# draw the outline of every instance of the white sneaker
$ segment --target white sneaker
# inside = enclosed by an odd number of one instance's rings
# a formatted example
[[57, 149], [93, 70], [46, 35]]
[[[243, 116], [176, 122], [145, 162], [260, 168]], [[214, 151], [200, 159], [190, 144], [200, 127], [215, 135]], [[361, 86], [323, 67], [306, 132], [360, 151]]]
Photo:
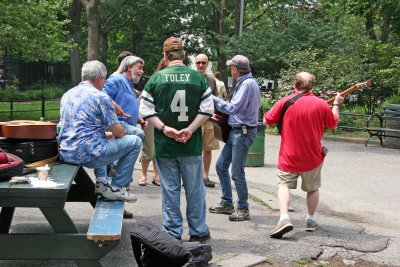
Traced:
[[108, 185], [104, 191], [100, 194], [105, 198], [111, 200], [119, 200], [132, 203], [137, 201], [137, 197], [132, 193], [130, 193], [123, 189], [119, 188], [113, 187], [110, 185]]
[[109, 184], [105, 184], [102, 182], [100, 182], [96, 181], [95, 185], [95, 189], [94, 193], [97, 195], [101, 195], [106, 191], [108, 186], [109, 186]]

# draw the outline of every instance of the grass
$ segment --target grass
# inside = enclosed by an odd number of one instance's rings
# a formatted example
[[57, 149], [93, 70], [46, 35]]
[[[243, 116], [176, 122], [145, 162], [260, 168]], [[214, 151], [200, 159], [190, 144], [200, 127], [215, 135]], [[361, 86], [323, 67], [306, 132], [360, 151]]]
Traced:
[[[41, 101], [31, 101], [29, 102], [13, 102], [12, 111], [12, 118], [11, 115], [11, 106], [10, 102], [3, 102], [0, 106], [0, 121], [17, 120], [39, 120], [42, 116], [42, 105]], [[45, 111], [44, 118], [47, 120], [58, 120], [59, 116], [60, 100], [49, 100], [45, 102]]]
[[312, 259], [310, 258], [302, 258], [304, 259], [300, 259], [295, 261], [294, 262], [300, 265], [305, 265], [311, 263], [312, 263]]

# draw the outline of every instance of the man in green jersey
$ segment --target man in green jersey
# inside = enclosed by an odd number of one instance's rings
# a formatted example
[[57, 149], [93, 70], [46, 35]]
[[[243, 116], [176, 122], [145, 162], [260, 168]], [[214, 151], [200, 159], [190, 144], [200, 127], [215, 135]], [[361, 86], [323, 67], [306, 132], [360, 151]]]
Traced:
[[159, 171], [159, 176], [161, 180], [162, 198], [162, 217], [164, 229], [175, 238], [180, 239], [183, 232], [183, 221], [180, 209], [180, 194], [182, 182], [184, 187], [187, 204], [186, 213], [189, 229], [190, 241], [204, 241], [210, 239], [210, 232], [206, 222], [205, 188], [203, 183], [202, 162], [202, 135], [200, 127], [213, 113], [214, 109], [211, 90], [202, 74], [182, 64], [185, 57], [184, 48], [180, 39], [175, 37], [171, 37], [165, 40], [163, 48], [164, 61], [168, 67], [154, 74], [147, 83], [142, 94], [140, 106], [140, 113], [142, 117], [150, 122], [158, 131], [154, 132], [155, 144], [155, 155]]

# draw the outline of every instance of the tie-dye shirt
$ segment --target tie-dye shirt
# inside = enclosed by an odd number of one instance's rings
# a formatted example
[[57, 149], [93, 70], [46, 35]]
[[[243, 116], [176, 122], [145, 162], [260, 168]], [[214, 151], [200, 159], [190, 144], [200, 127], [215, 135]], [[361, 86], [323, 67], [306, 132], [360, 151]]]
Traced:
[[60, 115], [61, 130], [58, 137], [59, 149], [61, 159], [66, 162], [76, 164], [86, 164], [98, 158], [102, 155], [107, 138], [105, 132], [110, 125], [118, 123], [118, 119], [113, 106], [111, 98], [107, 94], [96, 89], [91, 83], [85, 82], [81, 82], [79, 85], [71, 89], [62, 96], [60, 107]]

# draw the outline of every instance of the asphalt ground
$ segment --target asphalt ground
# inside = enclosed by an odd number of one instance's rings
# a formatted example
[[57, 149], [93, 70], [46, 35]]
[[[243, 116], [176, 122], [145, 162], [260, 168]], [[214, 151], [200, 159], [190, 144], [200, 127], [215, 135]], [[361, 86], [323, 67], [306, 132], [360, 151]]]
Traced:
[[[276, 193], [277, 187], [275, 178], [280, 136], [265, 135], [264, 167], [246, 167], [246, 173], [249, 189], [251, 219], [243, 222], [230, 222], [227, 215], [223, 215], [207, 213], [207, 222], [210, 228], [212, 238], [209, 242], [213, 250], [213, 258], [209, 266], [300, 266], [300, 264], [308, 266], [400, 266], [400, 205], [399, 201], [400, 191], [399, 181], [400, 175], [400, 149], [381, 147], [374, 142], [366, 148], [363, 144], [333, 141], [323, 141], [330, 151], [325, 161], [322, 173], [322, 184], [317, 219], [320, 226], [314, 233], [304, 232], [306, 210], [304, 194], [300, 189], [292, 190], [292, 211], [290, 215], [295, 228], [281, 239], [270, 239], [268, 234], [277, 222], [279, 214], [277, 210]], [[140, 163], [136, 163], [131, 189], [138, 197], [138, 202], [126, 204], [126, 208], [134, 213], [134, 219], [124, 220], [121, 243], [101, 260], [102, 266], [137, 266], [132, 252], [129, 234], [137, 222], [151, 222], [161, 225], [161, 199], [160, 188], [151, 184], [152, 172], [148, 174], [148, 185], [143, 187], [136, 185], [140, 175]], [[38, 209], [17, 208], [11, 229], [12, 233], [25, 232], [52, 232], [45, 219]], [[88, 204], [67, 203], [66, 209], [82, 232], [86, 232], [94, 209]], [[73, 261], [0, 261], [0, 266], [76, 266]], [[220, 188], [218, 183], [215, 188], [207, 188], [206, 200], [209, 207], [220, 201]], [[210, 175], [211, 180], [218, 181], [214, 167], [219, 151], [213, 151], [213, 162]], [[185, 210], [185, 198], [182, 190], [181, 204], [183, 215]], [[184, 234], [189, 230], [185, 221]], [[189, 236], [183, 235], [183, 241], [188, 240]]]

